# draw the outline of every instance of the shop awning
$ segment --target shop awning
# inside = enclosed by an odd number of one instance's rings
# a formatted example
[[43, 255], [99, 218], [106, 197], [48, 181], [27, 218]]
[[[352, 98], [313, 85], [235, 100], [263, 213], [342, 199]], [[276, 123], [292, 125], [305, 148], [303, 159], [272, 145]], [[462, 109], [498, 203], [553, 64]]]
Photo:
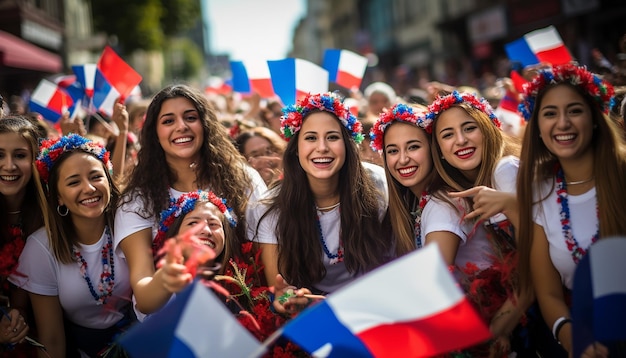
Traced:
[[42, 49], [11, 34], [0, 30], [0, 65], [17, 68], [34, 70], [43, 72], [54, 73], [62, 72], [63, 67], [61, 57], [55, 54]]

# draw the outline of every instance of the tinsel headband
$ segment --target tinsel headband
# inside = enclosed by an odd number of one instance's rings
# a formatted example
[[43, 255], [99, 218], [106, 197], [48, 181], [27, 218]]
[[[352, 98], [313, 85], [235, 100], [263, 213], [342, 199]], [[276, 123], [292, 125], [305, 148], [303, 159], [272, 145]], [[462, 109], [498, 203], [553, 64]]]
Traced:
[[486, 114], [492, 122], [497, 128], [501, 128], [501, 123], [494, 113], [493, 109], [486, 99], [467, 93], [460, 93], [454, 90], [451, 94], [439, 97], [432, 103], [428, 107], [427, 114], [420, 119], [421, 123], [418, 122], [418, 125], [426, 130], [430, 134], [432, 131], [435, 118], [440, 114], [457, 104], [466, 104]]
[[55, 140], [49, 139], [42, 142], [39, 149], [39, 154], [35, 163], [41, 179], [46, 183], [48, 183], [50, 172], [58, 159], [63, 153], [71, 151], [82, 151], [93, 155], [103, 162], [108, 171], [112, 173], [113, 167], [110, 158], [110, 153], [105, 147], [100, 144], [76, 134], [71, 134]]
[[394, 122], [402, 122], [419, 126], [422, 121], [419, 121], [419, 117], [424, 114], [420, 113], [416, 113], [415, 109], [408, 105], [400, 103], [393, 106], [390, 110], [380, 113], [379, 117], [372, 127], [369, 134], [370, 136], [370, 147], [375, 151], [381, 152], [384, 148], [383, 147], [384, 134], [387, 128]]
[[543, 89], [550, 85], [554, 85], [562, 83], [567, 83], [579, 88], [589, 94], [605, 115], [610, 110], [614, 94], [614, 90], [613, 86], [596, 75], [590, 72], [584, 67], [579, 66], [572, 64], [563, 64], [540, 70], [531, 82], [524, 84], [523, 99], [519, 105], [518, 110], [522, 115], [526, 121], [530, 120], [535, 107], [535, 102], [538, 95]]
[[234, 210], [226, 205], [226, 200], [218, 197], [211, 191], [197, 190], [199, 191], [190, 192], [183, 194], [177, 199], [173, 198], [170, 199], [170, 206], [166, 209], [162, 211], [160, 215], [159, 228], [154, 242], [166, 239], [167, 232], [176, 219], [194, 210], [196, 206], [197, 202], [208, 202], [216, 206], [225, 217], [231, 227], [235, 227], [237, 222], [232, 212]]
[[343, 126], [350, 132], [353, 140], [359, 145], [364, 138], [362, 131], [362, 124], [350, 111], [348, 107], [343, 104], [341, 99], [336, 93], [324, 93], [322, 94], [310, 94], [300, 100], [297, 104], [288, 106], [283, 109], [283, 115], [281, 118], [281, 134], [284, 139], [288, 141], [301, 129], [304, 117], [314, 110], [319, 110], [331, 113], [338, 117]]

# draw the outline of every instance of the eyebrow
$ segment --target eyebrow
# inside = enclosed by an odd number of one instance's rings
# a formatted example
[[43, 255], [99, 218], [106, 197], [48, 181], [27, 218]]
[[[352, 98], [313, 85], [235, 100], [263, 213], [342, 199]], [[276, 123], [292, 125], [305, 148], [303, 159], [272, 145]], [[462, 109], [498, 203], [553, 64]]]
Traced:
[[[195, 109], [188, 109], [183, 112], [183, 115], [188, 114], [190, 112], [194, 112], [198, 113], [199, 112]], [[172, 112], [168, 113], [165, 113], [163, 114], [158, 118], [162, 118], [168, 116], [172, 116], [175, 114]]]
[[[470, 120], [464, 121], [466, 122], [461, 123], [460, 127], [462, 127], [468, 124], [474, 124], [476, 123], [475, 119], [474, 121]], [[439, 133], [440, 134], [445, 131], [449, 130], [453, 130], [453, 128], [451, 127], [447, 127], [440, 130]]]
[[[73, 179], [80, 176], [82, 174], [74, 174], [65, 178], [64, 181], [69, 181], [67, 180]], [[94, 169], [89, 172], [88, 175], [92, 175], [96, 173], [100, 173], [102, 172], [98, 169]]]

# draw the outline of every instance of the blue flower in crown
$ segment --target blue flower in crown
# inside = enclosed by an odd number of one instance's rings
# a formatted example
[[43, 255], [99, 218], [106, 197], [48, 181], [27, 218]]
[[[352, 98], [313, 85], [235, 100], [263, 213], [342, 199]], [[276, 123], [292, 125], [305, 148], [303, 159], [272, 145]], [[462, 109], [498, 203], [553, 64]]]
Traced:
[[591, 96], [594, 101], [599, 107], [603, 113], [607, 114], [613, 104], [615, 92], [613, 86], [596, 75], [590, 72], [584, 67], [571, 64], [563, 64], [540, 70], [531, 82], [524, 84], [523, 91], [523, 99], [519, 105], [518, 110], [522, 115], [526, 121], [530, 120], [535, 107], [537, 97], [542, 90], [548, 86], [563, 83], [568, 83], [576, 87], [580, 88]]
[[310, 94], [301, 99], [297, 104], [286, 106], [283, 110], [283, 115], [281, 118], [281, 135], [288, 142], [302, 127], [303, 118], [310, 112], [314, 110], [322, 110], [333, 114], [338, 117], [343, 126], [351, 133], [351, 137], [357, 144], [361, 143], [364, 138], [362, 131], [362, 124], [350, 111], [348, 107], [344, 105], [340, 97], [334, 93], [325, 93], [321, 94]]
[[460, 93], [456, 90], [448, 95], [439, 97], [428, 106], [428, 112], [418, 121], [418, 125], [423, 128], [429, 133], [432, 133], [433, 125], [435, 119], [440, 114], [457, 104], [466, 104], [486, 114], [492, 122], [497, 128], [501, 128], [501, 123], [494, 113], [493, 109], [486, 99], [469, 93]]
[[39, 154], [35, 163], [41, 179], [47, 184], [50, 172], [58, 159], [62, 154], [66, 152], [79, 150], [93, 155], [103, 162], [108, 171], [112, 173], [113, 167], [110, 158], [110, 152], [103, 146], [93, 141], [76, 134], [72, 134], [56, 139], [44, 140], [40, 146]]
[[380, 114], [378, 119], [372, 127], [369, 134], [371, 139], [370, 146], [374, 151], [383, 151], [383, 145], [384, 133], [392, 122], [402, 122], [417, 125], [420, 117], [423, 113], [417, 113], [413, 107], [401, 103], [394, 105], [391, 109]]

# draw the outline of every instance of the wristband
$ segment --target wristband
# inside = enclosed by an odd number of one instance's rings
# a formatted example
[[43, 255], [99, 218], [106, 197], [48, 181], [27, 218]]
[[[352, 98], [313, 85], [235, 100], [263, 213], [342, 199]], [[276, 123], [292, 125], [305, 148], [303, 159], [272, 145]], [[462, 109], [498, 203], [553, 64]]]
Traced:
[[552, 330], [553, 335], [556, 341], [560, 344], [562, 344], [561, 343], [558, 337], [560, 332], [560, 331], [565, 324], [573, 322], [572, 321], [572, 320], [568, 318], [561, 316], [563, 317], [560, 317], [554, 322]]

